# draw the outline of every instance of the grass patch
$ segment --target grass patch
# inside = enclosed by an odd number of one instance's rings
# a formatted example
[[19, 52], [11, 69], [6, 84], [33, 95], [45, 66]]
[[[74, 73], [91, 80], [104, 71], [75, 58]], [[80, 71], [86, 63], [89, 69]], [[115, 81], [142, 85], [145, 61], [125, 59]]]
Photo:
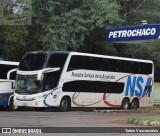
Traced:
[[130, 117], [128, 120], [129, 123], [140, 125], [151, 126], [160, 126], [160, 119], [158, 119], [147, 117]]

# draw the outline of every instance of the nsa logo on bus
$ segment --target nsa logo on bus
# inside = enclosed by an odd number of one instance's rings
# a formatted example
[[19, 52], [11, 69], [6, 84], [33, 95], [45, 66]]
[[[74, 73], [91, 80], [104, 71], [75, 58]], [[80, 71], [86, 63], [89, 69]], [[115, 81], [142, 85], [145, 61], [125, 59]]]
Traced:
[[126, 88], [125, 96], [129, 96], [129, 93], [131, 97], [132, 96], [143, 97], [148, 95], [149, 98], [151, 96], [152, 84], [151, 86], [152, 80], [151, 76], [150, 78], [149, 76], [145, 83], [144, 79], [140, 76], [138, 77], [134, 76], [128, 76], [128, 78]]

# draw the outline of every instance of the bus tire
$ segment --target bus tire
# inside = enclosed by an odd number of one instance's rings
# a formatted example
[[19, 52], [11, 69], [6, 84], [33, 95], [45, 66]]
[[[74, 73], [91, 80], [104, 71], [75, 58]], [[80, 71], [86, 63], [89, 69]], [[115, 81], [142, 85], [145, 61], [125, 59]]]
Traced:
[[15, 110], [13, 99], [13, 97], [11, 97], [9, 102], [8, 109], [8, 110], [12, 111]]
[[139, 100], [137, 99], [133, 99], [130, 106], [132, 108], [130, 109], [135, 109], [139, 108]]
[[123, 109], [129, 109], [129, 104], [130, 106], [129, 102], [129, 99], [128, 98], [124, 98], [122, 102], [121, 107]]
[[60, 111], [62, 112], [69, 111], [71, 105], [70, 104], [70, 99], [67, 97], [63, 97], [61, 100], [59, 110]]

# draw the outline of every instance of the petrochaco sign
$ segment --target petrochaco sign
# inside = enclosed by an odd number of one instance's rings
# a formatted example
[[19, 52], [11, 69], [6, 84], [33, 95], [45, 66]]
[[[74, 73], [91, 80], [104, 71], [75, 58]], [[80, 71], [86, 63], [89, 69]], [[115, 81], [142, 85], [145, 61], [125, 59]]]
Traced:
[[141, 40], [149, 40], [160, 39], [160, 24], [155, 24], [153, 25], [146, 25], [136, 26], [128, 27], [112, 28], [107, 30], [107, 41], [112, 42], [134, 41]]
[[121, 38], [125, 37], [129, 37], [144, 36], [155, 35], [156, 33], [156, 29], [154, 28], [149, 28], [145, 29], [141, 29], [127, 30], [114, 31], [109, 33], [109, 38], [113, 37], [114, 38], [118, 38], [123, 37]]

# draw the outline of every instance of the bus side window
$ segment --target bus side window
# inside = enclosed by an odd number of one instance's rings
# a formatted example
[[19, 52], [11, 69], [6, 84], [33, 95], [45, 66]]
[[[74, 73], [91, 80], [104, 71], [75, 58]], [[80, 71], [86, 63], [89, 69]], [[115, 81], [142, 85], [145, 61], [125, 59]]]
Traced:
[[84, 69], [84, 57], [82, 56], [75, 55], [71, 57], [67, 71], [75, 70], [80, 69]]
[[141, 65], [137, 62], [135, 64], [135, 69], [136, 69], [135, 73], [142, 73], [142, 69]]
[[112, 61], [111, 63], [110, 59], [103, 59], [102, 66], [102, 70], [105, 71], [112, 71]]
[[100, 70], [100, 58], [96, 57], [94, 57], [86, 56], [85, 59], [85, 69], [90, 70]]
[[[9, 70], [10, 72], [10, 70], [18, 67], [19, 66], [9, 65], [0, 64], [0, 70], [1, 72], [0, 79], [7, 79], [7, 74]], [[12, 72], [10, 78], [11, 80], [15, 80], [16, 76], [16, 71], [14, 72]]]
[[117, 64], [117, 60], [115, 59], [110, 59], [111, 71], [116, 72], [120, 71], [119, 70], [119, 66]]
[[134, 62], [129, 62], [128, 73], [135, 73], [135, 66]]
[[55, 71], [57, 72], [52, 72], [46, 73], [44, 74], [44, 78], [43, 89], [44, 91], [52, 89], [56, 87], [57, 87], [59, 79], [59, 72]]
[[116, 72], [123, 72], [123, 68], [122, 61], [120, 60], [116, 60], [115, 68]]
[[144, 64], [140, 64], [142, 65], [143, 73], [146, 74], [151, 74], [152, 72], [152, 64], [142, 63]]
[[47, 64], [47, 68], [53, 68], [58, 67], [62, 68], [64, 66], [67, 56], [66, 54], [61, 55], [63, 54], [52, 54], [50, 58], [49, 59], [48, 63]]
[[15, 71], [11, 73], [10, 78], [11, 80], [15, 80], [16, 78], [16, 71]]

